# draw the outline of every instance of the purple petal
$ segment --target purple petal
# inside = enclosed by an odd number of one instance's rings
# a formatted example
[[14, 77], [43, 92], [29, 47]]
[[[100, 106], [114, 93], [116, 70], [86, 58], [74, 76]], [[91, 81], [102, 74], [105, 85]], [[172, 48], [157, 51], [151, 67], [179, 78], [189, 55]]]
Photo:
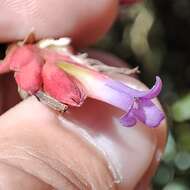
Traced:
[[132, 112], [130, 112], [126, 114], [120, 118], [120, 123], [124, 126], [129, 127], [133, 127], [136, 123], [137, 121], [135, 117]]
[[123, 82], [115, 81], [113, 80], [108, 82], [107, 85], [112, 88], [119, 91], [123, 92], [135, 97], [140, 98], [150, 99], [154, 98], [159, 95], [160, 92], [162, 87], [162, 82], [160, 78], [160, 77], [157, 76], [156, 79], [156, 81], [153, 87], [152, 88], [152, 89], [145, 91], [140, 91], [132, 88], [122, 83]]
[[165, 117], [162, 111], [161, 111], [149, 100], [145, 99], [141, 99], [137, 101], [139, 102], [138, 106], [140, 106], [136, 109], [133, 109], [133, 112], [137, 119], [144, 123], [146, 125], [152, 128], [159, 126], [160, 123], [164, 118]]
[[131, 109], [134, 103], [134, 99], [131, 95], [130, 97], [129, 95], [111, 88], [105, 85], [103, 85], [102, 88], [98, 88], [100, 89], [96, 91], [96, 95], [94, 92], [94, 96], [90, 96], [93, 98], [98, 99], [101, 101], [105, 102], [114, 106], [128, 113]]

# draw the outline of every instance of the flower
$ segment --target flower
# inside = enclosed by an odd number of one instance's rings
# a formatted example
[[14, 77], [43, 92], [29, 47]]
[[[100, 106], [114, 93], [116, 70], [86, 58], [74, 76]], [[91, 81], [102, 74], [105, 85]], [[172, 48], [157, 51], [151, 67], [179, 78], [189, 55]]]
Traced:
[[104, 75], [94, 71], [87, 68], [84, 68], [78, 65], [75, 65], [72, 63], [61, 62], [57, 65], [60, 67], [66, 72], [78, 79], [83, 86], [86, 90], [88, 97], [94, 98], [112, 105], [126, 112], [124, 116], [122, 116], [120, 120], [123, 125], [129, 127], [135, 125], [138, 120], [142, 122], [146, 125], [150, 127], [157, 127], [164, 118], [164, 115], [151, 100], [157, 96], [161, 92], [162, 84], [161, 80], [157, 75], [155, 85], [150, 90], [146, 91], [141, 91], [134, 89], [119, 81], [115, 81]]
[[19, 88], [31, 95], [35, 94], [40, 90], [62, 103], [72, 106], [81, 106], [87, 97], [93, 98], [105, 102], [124, 111], [126, 113], [119, 119], [124, 126], [130, 127], [135, 125], [138, 120], [149, 127], [157, 127], [164, 118], [164, 113], [151, 101], [160, 93], [162, 86], [161, 78], [156, 77], [156, 82], [152, 89], [145, 91], [141, 91], [130, 87], [120, 81], [114, 80], [109, 77], [105, 74], [101, 73], [89, 66], [87, 58], [75, 55], [73, 53], [70, 47], [68, 49], [68, 44], [59, 43], [55, 40], [44, 41], [38, 44], [28, 44], [20, 46], [15, 46], [10, 50], [2, 64], [0, 66], [0, 73], [10, 71], [15, 71], [15, 79]]

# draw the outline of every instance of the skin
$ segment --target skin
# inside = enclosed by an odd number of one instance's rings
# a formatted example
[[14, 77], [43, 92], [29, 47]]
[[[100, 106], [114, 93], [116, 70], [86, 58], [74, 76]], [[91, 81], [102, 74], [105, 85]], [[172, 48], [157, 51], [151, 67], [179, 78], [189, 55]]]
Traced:
[[63, 0], [43, 0], [39, 1], [35, 0], [0, 0], [0, 7], [1, 13], [0, 24], [1, 28], [0, 41], [6, 41], [20, 40], [26, 37], [32, 30], [35, 34], [37, 39], [41, 38], [69, 36], [73, 39], [73, 43], [78, 46], [85, 46], [94, 42], [101, 37], [109, 29], [113, 22], [117, 14], [118, 8], [118, 0], [99, 0], [93, 1], [83, 0], [77, 1]]
[[[143, 190], [148, 188], [149, 181], [155, 170], [160, 159], [160, 155], [164, 147], [166, 138], [166, 121], [162, 122], [160, 127], [156, 129], [150, 129], [140, 124], [133, 128], [125, 128], [114, 122], [112, 118], [118, 117], [121, 114], [119, 110], [89, 98], [81, 108], [71, 108], [65, 115], [60, 115], [39, 102], [35, 97], [31, 97], [15, 106], [14, 105], [20, 101], [16, 91], [16, 87], [12, 75], [0, 76], [0, 109], [2, 114], [0, 118], [0, 189], [25, 189], [29, 190], [76, 189], [138, 189]], [[47, 37], [70, 36], [74, 39], [74, 43], [78, 46], [83, 46], [93, 42], [105, 33], [115, 18], [117, 11], [117, 1], [111, 0], [102, 0], [93, 1], [81, 0], [74, 3], [69, 0], [59, 1], [31, 1], [17, 0], [11, 1], [7, 0], [0, 3], [0, 9], [4, 10], [1, 14], [0, 27], [2, 31], [0, 34], [0, 41], [5, 42], [21, 39], [23, 39], [30, 30], [30, 28], [34, 27], [37, 38]], [[106, 63], [119, 65], [123, 65], [122, 61], [116, 58], [101, 52], [91, 52], [89, 56], [101, 59]], [[127, 82], [127, 84], [139, 89], [147, 89], [142, 83], [132, 77], [112, 74], [112, 77]], [[40, 22], [42, 6], [46, 11], [46, 15], [53, 15], [49, 18], [43, 17], [43, 26]], [[55, 2], [55, 6], [49, 6], [49, 2]], [[30, 22], [26, 22], [26, 18], [30, 19]], [[121, 182], [116, 185], [116, 180]], [[96, 31], [93, 29], [96, 25]], [[59, 30], [55, 30], [58, 26]], [[116, 173], [120, 175], [120, 179]], [[155, 102], [159, 105], [158, 101]]]

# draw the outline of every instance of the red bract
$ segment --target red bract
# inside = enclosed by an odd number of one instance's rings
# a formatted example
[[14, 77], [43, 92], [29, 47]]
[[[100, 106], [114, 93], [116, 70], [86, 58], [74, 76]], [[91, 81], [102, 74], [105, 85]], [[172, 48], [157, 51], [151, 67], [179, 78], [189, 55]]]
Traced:
[[80, 92], [83, 92], [83, 89], [79, 82], [71, 76], [64, 72], [55, 65], [55, 63], [47, 62], [46, 63], [43, 67], [42, 73], [43, 83], [43, 88], [44, 92], [47, 92], [48, 94], [61, 102], [65, 102], [70, 105], [76, 106], [76, 105], [80, 106], [83, 102], [85, 98], [85, 94]]
[[[16, 47], [16, 46], [11, 49], [4, 61], [4, 65], [3, 63], [2, 66], [5, 65], [9, 68], [10, 71], [15, 71], [15, 78], [17, 83], [20, 88], [24, 90], [30, 94], [32, 94], [38, 90], [39, 90], [42, 84], [41, 71], [43, 64], [43, 60], [37, 52], [37, 50], [34, 46], [30, 45], [26, 45], [28, 46]], [[1, 71], [1, 66], [0, 69]]]
[[[22, 46], [16, 46], [12, 48], [6, 57], [4, 61], [0, 66], [0, 73], [10, 71], [15, 71], [15, 79], [19, 88], [25, 91], [30, 95], [34, 94], [38, 91], [41, 90], [45, 92], [57, 100], [61, 102], [69, 104], [75, 106], [80, 106], [83, 102], [86, 96], [82, 87], [78, 81], [71, 76], [69, 76], [56, 66], [55, 62], [50, 62], [55, 59], [54, 56], [50, 56], [45, 56], [36, 45], [26, 45]], [[59, 60], [59, 55], [58, 57], [55, 56]]]

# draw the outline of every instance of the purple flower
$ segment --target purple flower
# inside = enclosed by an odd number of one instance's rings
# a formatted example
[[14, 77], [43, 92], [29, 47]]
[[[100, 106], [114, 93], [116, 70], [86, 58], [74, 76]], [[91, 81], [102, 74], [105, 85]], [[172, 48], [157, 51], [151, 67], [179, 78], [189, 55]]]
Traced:
[[157, 76], [155, 85], [150, 90], [144, 91], [137, 90], [128, 86], [122, 82], [110, 79], [109, 77], [96, 71], [81, 66], [73, 63], [61, 62], [57, 65], [66, 72], [74, 77], [79, 80], [82, 85], [86, 91], [87, 96], [105, 102], [122, 110], [126, 112], [120, 119], [121, 123], [125, 126], [130, 127], [135, 125], [137, 121], [139, 121], [152, 128], [157, 127], [164, 118], [164, 114], [151, 100], [157, 96], [160, 92], [162, 87], [162, 83], [161, 79]]
[[121, 123], [126, 126], [130, 127], [135, 125], [137, 121], [140, 121], [146, 125], [152, 128], [158, 126], [163, 119], [164, 119], [164, 115], [162, 111], [150, 100], [154, 98], [160, 93], [162, 87], [162, 83], [161, 79], [157, 76], [155, 85], [150, 90], [146, 91], [141, 91], [131, 88], [120, 82], [110, 81], [107, 85], [112, 88], [131, 97], [132, 100], [133, 98], [133, 104], [130, 109], [125, 115], [120, 118]]

